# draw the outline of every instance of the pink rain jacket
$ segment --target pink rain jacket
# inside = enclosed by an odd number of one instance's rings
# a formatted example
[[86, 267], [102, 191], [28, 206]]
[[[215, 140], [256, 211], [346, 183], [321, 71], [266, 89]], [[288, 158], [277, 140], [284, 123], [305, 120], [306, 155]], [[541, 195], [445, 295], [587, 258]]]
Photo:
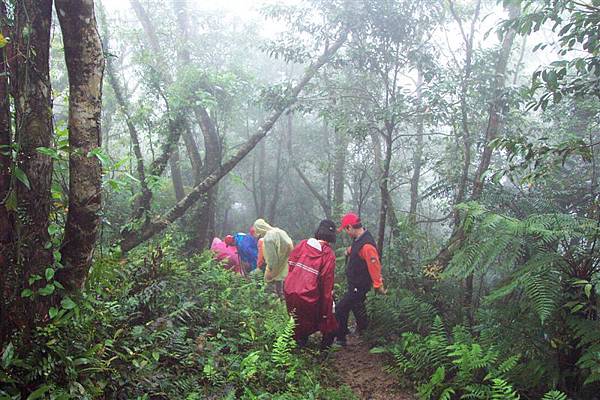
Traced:
[[223, 262], [226, 269], [230, 269], [243, 275], [244, 273], [243, 269], [240, 265], [240, 259], [235, 246], [229, 246], [219, 238], [215, 237], [212, 242], [210, 249], [212, 251], [215, 253], [215, 260]]

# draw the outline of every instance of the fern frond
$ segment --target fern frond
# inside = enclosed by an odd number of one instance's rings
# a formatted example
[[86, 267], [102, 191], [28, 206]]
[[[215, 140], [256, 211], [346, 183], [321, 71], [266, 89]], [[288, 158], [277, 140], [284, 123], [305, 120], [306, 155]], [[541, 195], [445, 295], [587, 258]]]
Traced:
[[274, 342], [271, 354], [271, 358], [274, 364], [280, 367], [290, 365], [292, 356], [291, 355], [292, 350], [296, 347], [296, 343], [293, 337], [294, 333], [295, 321], [291, 315], [283, 330]]
[[567, 400], [568, 398], [565, 394], [560, 391], [556, 390], [553, 390], [548, 392], [543, 396], [542, 400]]
[[461, 399], [476, 400], [484, 400], [488, 399], [492, 397], [492, 389], [487, 385], [474, 383], [466, 386], [465, 389], [465, 393], [461, 397]]
[[542, 323], [556, 310], [556, 302], [559, 295], [560, 283], [560, 275], [554, 271], [550, 271], [533, 272], [524, 276], [522, 280], [527, 296], [531, 299], [534, 308]]
[[504, 380], [499, 378], [497, 378], [492, 380], [492, 400], [519, 400], [520, 396], [516, 393], [510, 384]]

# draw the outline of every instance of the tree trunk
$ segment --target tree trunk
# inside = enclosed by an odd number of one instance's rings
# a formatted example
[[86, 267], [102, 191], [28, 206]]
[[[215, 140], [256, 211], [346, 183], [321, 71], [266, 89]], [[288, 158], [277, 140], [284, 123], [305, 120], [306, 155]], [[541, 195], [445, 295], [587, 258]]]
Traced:
[[[222, 149], [221, 140], [218, 134], [217, 128], [207, 111], [204, 107], [198, 105], [194, 107], [194, 113], [199, 124], [204, 138], [205, 155], [204, 160], [204, 169], [202, 177], [208, 176], [210, 172], [216, 170], [221, 166], [222, 156]], [[200, 206], [198, 217], [196, 221], [198, 225], [196, 242], [199, 249], [203, 249], [208, 247], [210, 239], [214, 236], [214, 230], [216, 218], [217, 187], [210, 189], [205, 197], [204, 202]]]
[[[501, 114], [506, 100], [504, 97], [507, 68], [507, 66], [516, 32], [512, 29], [505, 33], [495, 67], [495, 77], [491, 91], [493, 95], [490, 106], [488, 119], [488, 123], [485, 135], [484, 149], [476, 171], [470, 200], [474, 201], [478, 200], [483, 192], [484, 185], [484, 181], [483, 177], [490, 164], [493, 150], [490, 144], [496, 138], [501, 127]], [[465, 285], [464, 307], [471, 327], [474, 323], [473, 290], [474, 273], [472, 273], [466, 278]], [[514, 20], [520, 13], [520, 5], [518, 5], [508, 2], [506, 7], [509, 9], [509, 18]]]
[[[487, 128], [485, 135], [484, 149], [477, 169], [475, 173], [473, 188], [471, 196], [471, 200], [478, 200], [482, 194], [484, 181], [483, 176], [489, 167], [493, 150], [490, 144], [497, 136], [501, 128], [502, 118], [502, 111], [505, 107], [505, 84], [507, 76], [507, 66], [516, 33], [512, 28], [505, 33], [495, 67], [495, 76], [492, 89], [493, 96], [490, 105]], [[508, 2], [506, 7], [509, 9], [509, 19], [516, 19], [520, 14], [520, 6], [512, 3]]]
[[334, 43], [326, 49], [319, 59], [310, 65], [299, 83], [292, 88], [286, 102], [278, 106], [261, 126], [235, 154], [218, 168], [210, 173], [202, 182], [194, 187], [191, 192], [187, 194], [183, 200], [179, 202], [163, 216], [155, 219], [147, 225], [126, 233], [121, 242], [121, 247], [124, 251], [128, 251], [161, 231], [178, 218], [193, 204], [212, 188], [219, 180], [233, 169], [267, 134], [284, 111], [296, 101], [301, 91], [316, 73], [318, 69], [330, 59], [344, 43], [347, 37], [347, 31], [343, 31]]
[[192, 131], [189, 127], [186, 127], [183, 136], [184, 143], [186, 147], [186, 151], [190, 160], [192, 168], [192, 173], [194, 180], [194, 185], [198, 184], [201, 180], [203, 165], [203, 163], [195, 140]]
[[16, 3], [15, 10], [15, 29], [11, 37], [14, 41], [16, 58], [13, 78], [16, 78], [14, 89], [16, 119], [15, 142], [20, 145], [13, 176], [27, 176], [27, 185], [21, 180], [15, 180], [17, 205], [20, 218], [15, 219], [15, 245], [14, 261], [8, 268], [7, 286], [5, 290], [5, 300], [9, 304], [2, 325], [6, 324], [10, 328], [26, 328], [26, 333], [38, 321], [45, 317], [49, 302], [37, 298], [34, 302], [32, 297], [24, 299], [19, 295], [24, 288], [35, 290], [43, 284], [41, 280], [31, 286], [27, 283], [31, 275], [36, 274], [43, 276], [45, 269], [53, 264], [52, 250], [47, 246], [50, 240], [48, 232], [52, 170], [52, 159], [35, 150], [39, 147], [50, 147], [52, 136], [52, 104], [49, 71], [49, 54], [52, 0], [24, 0]]
[[[194, 104], [192, 108], [202, 132], [204, 138], [205, 158], [203, 163], [204, 171], [198, 176], [198, 180], [207, 176], [211, 172], [220, 166], [222, 159], [222, 143], [216, 125], [205, 108], [198, 104]], [[195, 242], [199, 249], [207, 247], [210, 240], [214, 235], [216, 215], [216, 206], [217, 194], [216, 189], [210, 190], [202, 203], [198, 205], [199, 209], [195, 219], [198, 224]], [[185, 0], [178, 1], [173, 1], [174, 10], [176, 14], [178, 32], [180, 36], [180, 44], [177, 50], [178, 58], [182, 66], [188, 65], [190, 61], [188, 47], [188, 14], [187, 5]], [[193, 152], [195, 147], [190, 144], [194, 140], [189, 137], [185, 137], [188, 131], [184, 131], [184, 137], [188, 150]], [[199, 164], [199, 154], [197, 151], [189, 155], [192, 160], [192, 165]]]
[[[273, 185], [273, 193], [269, 207], [268, 217], [268, 221], [274, 225], [277, 213], [277, 208], [280, 196], [281, 176], [283, 172], [280, 171], [282, 162], [283, 144], [284, 141], [281, 138], [278, 142], [276, 168], [275, 166]], [[288, 130], [291, 130], [291, 114], [288, 114]]]
[[418, 109], [418, 113], [416, 123], [416, 146], [413, 155], [413, 171], [410, 183], [410, 207], [408, 220], [411, 225], [416, 225], [416, 219], [419, 194], [419, 183], [422, 163], [423, 149], [424, 112], [422, 105], [422, 96], [423, 72], [420, 64], [418, 68], [417, 85], [416, 90]]
[[[385, 158], [381, 160], [381, 153], [376, 151], [376, 157], [381, 161], [379, 164], [379, 184], [381, 200], [380, 205], [377, 244], [380, 254], [383, 254], [383, 250], [385, 237], [385, 230], [388, 218], [388, 216], [393, 235], [397, 234], [397, 226], [398, 222], [393, 208], [393, 204], [389, 187], [389, 182], [393, 142], [392, 137], [394, 128], [388, 123], [386, 123], [386, 131], [384, 135], [385, 145]], [[380, 149], [379, 137], [374, 137], [375, 146]], [[377, 136], [377, 133], [372, 134]]]
[[[11, 166], [12, 162], [11, 151], [12, 138], [11, 134], [10, 89], [8, 80], [9, 74], [9, 67], [6, 61], [9, 56], [9, 44], [0, 49], [0, 269], [5, 272], [0, 274], [0, 321], [8, 321], [9, 301], [13, 301], [14, 291], [18, 283], [14, 269], [8, 267], [13, 265], [13, 245], [14, 221], [13, 210], [9, 210], [10, 206], [9, 197], [11, 186]], [[6, 6], [4, 1], [0, 1], [0, 20], [2, 24], [1, 34], [5, 37], [10, 37], [10, 33], [6, 24]], [[9, 337], [9, 332], [7, 324], [0, 323], [0, 346]]]
[[63, 285], [68, 289], [82, 288], [89, 270], [100, 224], [102, 167], [99, 158], [89, 156], [90, 151], [101, 149], [101, 128], [102, 84], [104, 68], [104, 60], [101, 43], [96, 24], [93, 1], [79, 0], [56, 0], [56, 9], [62, 30], [69, 83], [69, 125], [69, 206], [64, 239], [61, 252], [64, 269], [60, 271]]
[[[473, 43], [476, 22], [479, 16], [481, 0], [477, 0], [475, 12], [471, 22], [469, 35], [467, 36], [463, 29], [460, 17], [457, 15], [452, 1], [449, 2], [451, 13], [458, 24], [465, 44], [465, 63], [461, 83], [460, 96], [461, 124], [463, 140], [463, 166], [460, 181], [455, 199], [455, 204], [461, 203], [464, 199], [467, 188], [469, 171], [471, 162], [471, 134], [469, 128], [467, 99], [468, 93], [469, 83], [472, 71]], [[459, 223], [460, 216], [457, 209], [454, 213], [454, 220], [455, 230]]]
[[[148, 168], [149, 175], [159, 176], [163, 174], [167, 164], [173, 153], [177, 148], [185, 123], [180, 110], [170, 110], [168, 98], [164, 95], [161, 87], [161, 83], [168, 85], [172, 84], [173, 80], [167, 69], [168, 65], [165, 61], [160, 47], [160, 43], [149, 16], [146, 11], [138, 0], [130, 0], [133, 9], [142, 26], [147, 39], [146, 44], [151, 50], [155, 58], [153, 67], [157, 71], [161, 81], [156, 84], [157, 88], [164, 100], [168, 111], [167, 116], [168, 120], [169, 132], [159, 155]], [[152, 194], [151, 190], [142, 195], [149, 196], [149, 199], [143, 199], [140, 205], [148, 208], [142, 209], [142, 213], [149, 211]], [[177, 170], [179, 163], [172, 163], [171, 165], [175, 170], [175, 176], [180, 175]], [[135, 220], [140, 217], [139, 212], [134, 217]], [[181, 187], [175, 189], [176, 193]], [[179, 184], [174, 181], [174, 185]]]
[[293, 137], [292, 133], [291, 120], [288, 131], [287, 145], [289, 158], [294, 170], [295, 170], [301, 179], [308, 189], [318, 202], [322, 209], [327, 219], [331, 219], [332, 217], [331, 203], [329, 199], [322, 195], [319, 191], [310, 181], [298, 165], [299, 164], [295, 157], [293, 149]]
[[180, 201], [185, 195], [182, 178], [180, 164], [180, 155], [178, 147], [176, 147], [171, 154], [170, 164], [171, 170], [171, 176], [175, 193], [176, 201]]
[[258, 146], [258, 190], [255, 186], [254, 190], [258, 192], [257, 196], [258, 200], [257, 217], [263, 218], [265, 217], [266, 203], [266, 184], [265, 171], [266, 149], [266, 144], [263, 140]]
[[333, 185], [333, 218], [337, 221], [343, 212], [345, 179], [345, 167], [348, 142], [345, 131], [336, 126], [334, 129], [334, 145], [335, 149], [334, 158]]
[[[471, 135], [469, 129], [468, 116], [467, 97], [470, 77], [472, 70], [473, 41], [475, 29], [475, 24], [479, 16], [481, 0], [477, 1], [474, 15], [471, 21], [470, 29], [468, 37], [464, 30], [461, 19], [456, 12], [453, 1], [449, 0], [449, 9], [452, 15], [459, 27], [465, 46], [465, 62], [460, 90], [460, 105], [461, 119], [460, 123], [462, 132], [463, 158], [463, 164], [461, 177], [454, 200], [454, 205], [458, 204], [464, 200], [467, 185], [471, 159]], [[437, 255], [434, 262], [443, 268], [450, 262], [454, 249], [461, 244], [464, 237], [464, 232], [460, 227], [460, 213], [455, 209], [453, 213], [454, 227], [452, 234], [446, 245]]]
[[[134, 123], [129, 110], [129, 106], [125, 99], [123, 89], [120, 84], [113, 65], [112, 59], [109, 57], [106, 63], [106, 67], [108, 80], [114, 92], [116, 100], [119, 105], [119, 110], [123, 113], [128, 130], [134, 155], [136, 160], [136, 167], [138, 178], [140, 182], [141, 190], [133, 202], [133, 219], [138, 219], [142, 217], [144, 213], [150, 210], [150, 206], [152, 194], [147, 184], [144, 162], [137, 129]], [[104, 35], [104, 39], [107, 43], [107, 31], [105, 28]], [[103, 23], [106, 29], [106, 23], [104, 20]], [[108, 51], [106, 44], [105, 51]]]

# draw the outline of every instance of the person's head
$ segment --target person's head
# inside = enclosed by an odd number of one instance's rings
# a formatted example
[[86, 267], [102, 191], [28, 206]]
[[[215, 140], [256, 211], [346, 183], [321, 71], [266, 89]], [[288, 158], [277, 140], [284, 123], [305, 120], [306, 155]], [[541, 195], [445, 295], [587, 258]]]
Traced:
[[340, 228], [338, 228], [338, 232], [344, 231], [352, 238], [356, 238], [360, 236], [364, 231], [360, 218], [357, 214], [350, 212], [342, 216]]
[[336, 230], [335, 223], [328, 219], [326, 219], [321, 221], [316, 231], [314, 236], [316, 239], [325, 241], [331, 243], [335, 243], [336, 239]]
[[258, 219], [254, 222], [253, 226], [255, 231], [256, 237], [263, 238], [269, 230], [273, 229], [273, 227], [268, 224], [264, 219]]
[[236, 244], [234, 237], [231, 235], [226, 235], [224, 239], [224, 243], [229, 246], [235, 246]]
[[256, 237], [256, 234], [254, 226], [251, 226], [249, 230], [249, 234], [254, 237]]

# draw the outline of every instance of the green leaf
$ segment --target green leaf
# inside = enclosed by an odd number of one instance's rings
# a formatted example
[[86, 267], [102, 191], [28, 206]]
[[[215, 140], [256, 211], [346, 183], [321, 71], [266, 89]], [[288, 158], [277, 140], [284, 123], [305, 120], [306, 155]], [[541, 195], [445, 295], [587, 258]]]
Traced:
[[16, 178], [21, 182], [29, 189], [31, 189], [30, 184], [30, 183], [27, 176], [23, 170], [17, 166], [16, 165], [13, 169], [13, 173]]
[[580, 304], [582, 303], [578, 304], [571, 309], [571, 313], [573, 313], [573, 314], [579, 311], [584, 308], [584, 304]]
[[42, 296], [48, 296], [54, 293], [55, 289], [55, 287], [53, 283], [48, 283], [45, 287], [41, 288], [38, 293]]
[[160, 356], [159, 352], [155, 351], [153, 353], [152, 351], [152, 356], [154, 360], [158, 362], [160, 357]]
[[16, 192], [15, 190], [11, 190], [8, 195], [6, 199], [4, 204], [5, 208], [9, 211], [16, 211], [17, 209], [17, 199]]
[[43, 278], [39, 275], [37, 274], [31, 274], [28, 280], [30, 286], [31, 285], [37, 281], [42, 279]]
[[50, 281], [53, 279], [55, 272], [51, 267], [47, 267], [49, 268], [46, 268], [45, 273], [46, 281]]
[[42, 385], [28, 396], [26, 400], [33, 400], [38, 399], [43, 397], [44, 395], [50, 388], [48, 385]]
[[30, 289], [23, 289], [21, 293], [21, 297], [23, 298], [27, 298], [32, 296], [33, 295], [33, 291]]
[[588, 280], [580, 279], [579, 280], [575, 280], [573, 283], [573, 285], [585, 285], [589, 283], [589, 281]]
[[39, 154], [45, 155], [55, 160], [61, 160], [60, 154], [58, 152], [55, 148], [41, 147], [37, 147], [36, 150]]
[[14, 347], [12, 343], [13, 342], [9, 342], [2, 354], [2, 367], [5, 369], [9, 367], [14, 356]]
[[592, 288], [592, 284], [588, 284], [584, 286], [584, 291], [587, 297], [589, 298], [591, 295]]
[[48, 233], [52, 236], [60, 232], [61, 229], [59, 225], [53, 223], [48, 226]]
[[73, 309], [73, 308], [77, 307], [77, 305], [70, 297], [66, 297], [61, 301], [61, 305], [64, 309], [69, 310]]
[[50, 318], [53, 319], [55, 318], [58, 313], [58, 309], [55, 307], [51, 307], [48, 313]]
[[380, 354], [389, 353], [389, 349], [388, 351], [385, 347], [377, 346], [378, 347], [374, 347], [368, 351], [372, 354]]
[[112, 164], [111, 160], [108, 155], [106, 155], [101, 147], [99, 147], [90, 151], [87, 156], [90, 157], [96, 157], [101, 163], [103, 167], [108, 167]]

